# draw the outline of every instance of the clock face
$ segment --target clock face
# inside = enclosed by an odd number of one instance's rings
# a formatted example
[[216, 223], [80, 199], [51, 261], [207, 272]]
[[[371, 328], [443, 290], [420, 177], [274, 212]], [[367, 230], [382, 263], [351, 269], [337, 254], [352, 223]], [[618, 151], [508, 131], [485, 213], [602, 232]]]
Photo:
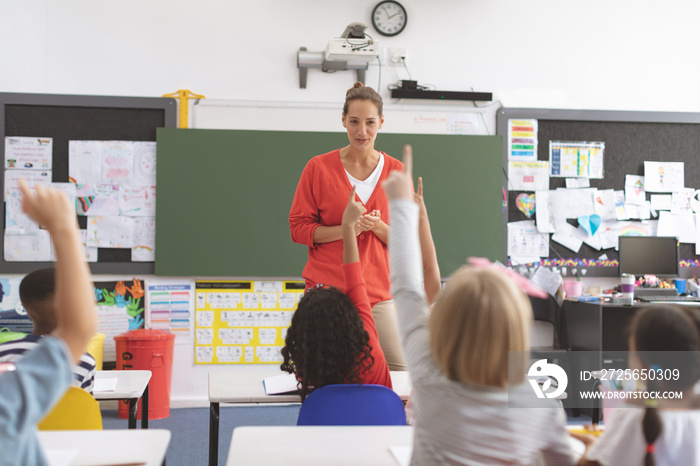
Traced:
[[402, 32], [406, 25], [407, 21], [407, 15], [403, 6], [398, 2], [391, 0], [387, 0], [379, 3], [374, 9], [372, 13], [372, 23], [375, 29], [381, 34], [385, 36], [394, 36]]

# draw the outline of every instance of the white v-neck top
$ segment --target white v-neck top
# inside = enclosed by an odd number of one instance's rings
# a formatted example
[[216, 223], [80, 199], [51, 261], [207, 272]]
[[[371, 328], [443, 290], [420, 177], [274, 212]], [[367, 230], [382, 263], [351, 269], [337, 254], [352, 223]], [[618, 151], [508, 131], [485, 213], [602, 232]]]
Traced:
[[373, 172], [366, 180], [362, 181], [355, 178], [345, 170], [347, 176], [351, 185], [356, 187], [356, 193], [362, 202], [366, 204], [377, 185], [379, 179], [383, 170], [384, 162], [384, 156], [381, 152], [379, 162]]

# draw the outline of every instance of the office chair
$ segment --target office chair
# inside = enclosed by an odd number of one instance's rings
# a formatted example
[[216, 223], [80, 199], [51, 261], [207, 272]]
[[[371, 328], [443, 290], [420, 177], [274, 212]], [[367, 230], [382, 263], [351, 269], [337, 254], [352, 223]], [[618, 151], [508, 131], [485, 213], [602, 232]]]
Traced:
[[[563, 323], [563, 313], [559, 304], [554, 297], [548, 295], [546, 299], [529, 296], [533, 312], [534, 321], [533, 324], [533, 333], [538, 333], [545, 336], [542, 338], [532, 338], [533, 344], [530, 349], [531, 363], [536, 360], [545, 359], [549, 362], [557, 364], [563, 368], [568, 374], [570, 370], [570, 366], [567, 355], [567, 341], [566, 334]], [[575, 389], [575, 381], [569, 380], [569, 390]], [[574, 410], [576, 416], [579, 410]]]
[[533, 312], [534, 321], [539, 324], [544, 324], [539, 327], [551, 333], [551, 342], [547, 341], [544, 345], [538, 345], [531, 348], [532, 353], [543, 351], [547, 352], [567, 350], [567, 340], [562, 319], [563, 314], [560, 306], [554, 297], [548, 295], [546, 299], [529, 296]]
[[399, 396], [392, 390], [382, 385], [362, 384], [343, 384], [341, 385], [330, 385], [314, 390], [303, 402], [300, 410], [297, 425], [406, 425], [406, 419], [404, 406]]
[[71, 386], [64, 395], [43, 420], [38, 423], [38, 430], [101, 430], [103, 426], [101, 413], [99, 404], [90, 393], [78, 387]]

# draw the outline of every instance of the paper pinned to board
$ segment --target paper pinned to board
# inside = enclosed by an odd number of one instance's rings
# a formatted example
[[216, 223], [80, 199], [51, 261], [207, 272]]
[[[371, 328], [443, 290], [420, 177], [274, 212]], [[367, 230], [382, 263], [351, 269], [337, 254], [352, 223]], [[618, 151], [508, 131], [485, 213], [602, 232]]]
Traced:
[[666, 211], [661, 211], [659, 217], [657, 236], [673, 236], [677, 237], [680, 243], [696, 243], [696, 231], [695, 218], [692, 212], [686, 213], [676, 214]]
[[560, 244], [576, 253], [579, 251], [583, 243], [583, 240], [579, 232], [579, 229], [565, 222], [559, 225], [556, 232], [552, 236], [552, 240]]
[[548, 190], [550, 181], [549, 172], [549, 165], [547, 161], [534, 161], [526, 162], [512, 161], [509, 163], [508, 176], [508, 190], [513, 191], [531, 191]]
[[631, 175], [627, 174], [625, 178], [625, 202], [632, 204], [640, 204], [646, 200], [645, 181], [644, 176]]
[[537, 229], [534, 220], [525, 220], [521, 221], [508, 223], [507, 227], [508, 235], [508, 256], [532, 256], [547, 257], [549, 254], [549, 233], [540, 233]]
[[670, 193], [682, 190], [685, 186], [684, 179], [684, 162], [664, 162], [644, 161], [644, 168], [645, 188], [647, 192], [666, 192]]
[[550, 206], [550, 191], [546, 190], [547, 191], [536, 191], [535, 196], [535, 203], [537, 207], [536, 224], [538, 231], [542, 233], [552, 233], [556, 231], [554, 220], [551, 213]]

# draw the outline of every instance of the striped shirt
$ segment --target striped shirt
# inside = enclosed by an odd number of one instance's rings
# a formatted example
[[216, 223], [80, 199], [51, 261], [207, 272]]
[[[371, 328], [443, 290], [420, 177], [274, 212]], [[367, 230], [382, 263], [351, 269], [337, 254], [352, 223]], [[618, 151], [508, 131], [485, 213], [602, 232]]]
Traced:
[[[26, 352], [36, 347], [41, 336], [30, 334], [25, 337], [20, 339], [0, 344], [0, 362], [14, 362], [21, 358]], [[73, 367], [74, 377], [74, 385], [79, 387], [91, 393], [93, 389], [96, 363], [94, 358], [87, 352], [82, 355], [79, 363]]]

